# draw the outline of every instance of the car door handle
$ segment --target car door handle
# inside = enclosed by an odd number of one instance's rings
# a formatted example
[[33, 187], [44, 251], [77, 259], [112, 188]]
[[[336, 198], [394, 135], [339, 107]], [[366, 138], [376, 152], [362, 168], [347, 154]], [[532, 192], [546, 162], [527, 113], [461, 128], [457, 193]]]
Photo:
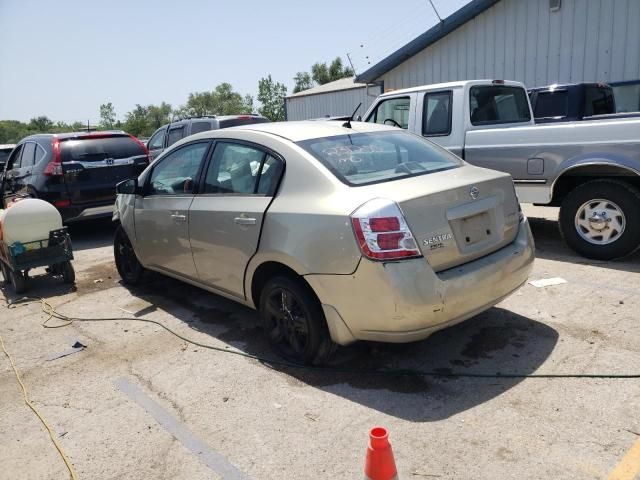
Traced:
[[233, 222], [239, 225], [256, 225], [257, 221], [255, 218], [240, 217], [236, 217]]
[[175, 213], [177, 214], [171, 214], [171, 218], [173, 218], [174, 222], [177, 223], [184, 223], [186, 220], [186, 215]]

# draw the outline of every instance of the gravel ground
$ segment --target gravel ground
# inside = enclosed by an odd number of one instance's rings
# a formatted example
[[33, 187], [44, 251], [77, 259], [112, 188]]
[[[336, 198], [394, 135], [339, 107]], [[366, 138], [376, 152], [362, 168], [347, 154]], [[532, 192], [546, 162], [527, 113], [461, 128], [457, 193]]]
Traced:
[[[81, 479], [154, 478], [189, 479], [221, 478], [222, 468], [235, 468], [239, 478], [280, 479], [361, 478], [368, 431], [374, 424], [388, 427], [400, 478], [487, 479], [605, 479], [640, 438], [640, 382], [630, 379], [443, 378], [326, 372], [271, 367], [257, 361], [188, 344], [153, 324], [128, 321], [74, 323], [63, 328], [45, 329], [40, 325], [46, 318], [37, 302], [7, 309], [0, 304], [0, 334], [15, 361], [33, 401], [52, 426]], [[493, 309], [420, 342], [406, 345], [360, 344], [339, 350], [334, 363], [344, 369], [400, 368], [470, 373], [640, 373], [640, 255], [618, 262], [593, 262], [575, 255], [564, 246], [557, 233], [556, 210], [524, 206], [536, 238], [537, 258], [531, 279], [562, 277], [569, 283], [540, 289], [527, 285]], [[45, 276], [31, 279], [29, 294], [44, 298], [65, 314], [87, 317], [129, 316], [157, 320], [194, 341], [271, 358], [253, 311], [180, 282], [158, 277], [139, 289], [123, 288], [113, 264], [111, 245], [113, 229], [109, 222], [92, 222], [71, 227], [76, 257], [77, 285], [72, 288]], [[69, 474], [38, 418], [26, 406], [8, 360], [0, 354], [0, 478], [61, 479]], [[81, 352], [49, 361], [50, 356], [69, 349], [76, 340], [88, 346]], [[15, 298], [8, 287], [2, 287], [4, 300]], [[123, 387], [124, 383], [138, 390], [138, 400]]]

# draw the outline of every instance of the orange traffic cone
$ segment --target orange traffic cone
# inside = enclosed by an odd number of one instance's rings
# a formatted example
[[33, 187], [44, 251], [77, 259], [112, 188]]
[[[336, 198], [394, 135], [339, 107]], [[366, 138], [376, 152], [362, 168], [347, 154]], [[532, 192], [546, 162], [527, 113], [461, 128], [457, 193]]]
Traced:
[[370, 439], [366, 455], [365, 466], [364, 470], [365, 474], [365, 480], [397, 480], [398, 476], [392, 449], [388, 439], [388, 433], [386, 429], [382, 427], [373, 427], [370, 432]]

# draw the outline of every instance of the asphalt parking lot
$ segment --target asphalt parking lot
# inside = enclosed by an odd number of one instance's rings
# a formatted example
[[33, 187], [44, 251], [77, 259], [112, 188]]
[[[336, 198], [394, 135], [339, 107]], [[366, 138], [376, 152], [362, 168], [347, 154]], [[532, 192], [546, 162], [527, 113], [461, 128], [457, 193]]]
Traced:
[[[149, 478], [196, 479], [225, 478], [276, 479], [361, 478], [368, 430], [376, 424], [389, 429], [400, 478], [485, 479], [566, 479], [635, 478], [639, 462], [640, 420], [640, 382], [636, 379], [578, 378], [508, 378], [508, 374], [640, 374], [640, 255], [619, 262], [593, 262], [571, 253], [558, 236], [554, 210], [525, 206], [536, 239], [537, 259], [530, 279], [561, 277], [568, 283], [538, 289], [529, 284], [491, 310], [422, 341], [406, 345], [359, 344], [338, 350], [333, 371], [313, 371], [282, 367], [189, 344], [153, 324], [129, 321], [77, 322], [62, 328], [46, 329], [41, 325], [47, 318], [36, 301], [9, 309], [0, 304], [0, 332], [35, 405], [49, 422], [81, 479]], [[80, 317], [133, 317], [155, 320], [196, 342], [253, 355], [274, 358], [262, 338], [255, 312], [177, 281], [155, 276], [144, 288], [128, 289], [121, 285], [112, 258], [112, 226], [106, 221], [72, 226], [77, 284], [73, 288], [46, 277], [33, 277], [27, 294], [46, 298], [59, 312]], [[25, 404], [8, 360], [3, 355], [0, 364], [0, 478], [58, 479], [68, 477], [68, 471], [36, 416]], [[455, 373], [502, 374], [492, 378], [462, 378], [374, 374], [369, 371], [380, 368]], [[77, 340], [88, 348], [60, 358]], [[5, 301], [15, 299], [8, 286], [1, 288]]]

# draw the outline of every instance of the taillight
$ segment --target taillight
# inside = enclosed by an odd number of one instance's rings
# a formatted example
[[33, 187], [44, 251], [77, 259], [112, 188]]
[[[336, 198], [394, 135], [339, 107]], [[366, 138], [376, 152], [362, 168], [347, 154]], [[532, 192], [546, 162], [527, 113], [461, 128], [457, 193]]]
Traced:
[[63, 174], [61, 158], [60, 149], [60, 140], [54, 137], [52, 140], [52, 159], [46, 166], [43, 173], [48, 176], [62, 176]]
[[151, 158], [149, 152], [149, 151], [145, 144], [140, 141], [139, 139], [134, 136], [130, 134], [128, 134], [130, 138], [134, 140], [138, 145], [142, 147], [144, 151], [147, 158], [148, 163], [152, 162], [151, 161]]
[[395, 202], [385, 199], [374, 199], [364, 204], [351, 215], [355, 235], [362, 253], [368, 258], [376, 260], [393, 260], [420, 257], [421, 253], [399, 207]]

